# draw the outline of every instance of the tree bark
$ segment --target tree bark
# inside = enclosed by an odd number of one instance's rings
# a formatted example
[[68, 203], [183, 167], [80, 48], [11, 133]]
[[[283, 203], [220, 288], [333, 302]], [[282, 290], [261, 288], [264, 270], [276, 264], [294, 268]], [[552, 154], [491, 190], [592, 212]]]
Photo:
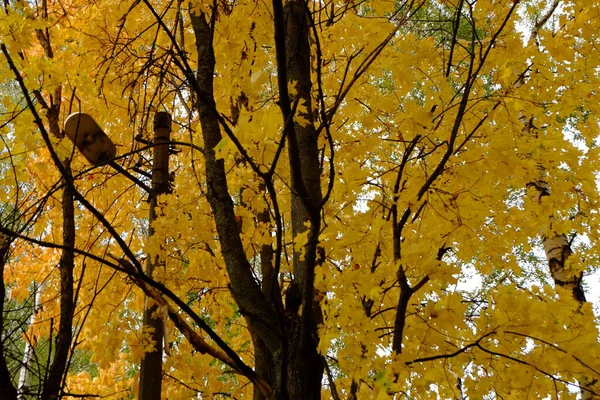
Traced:
[[[74, 306], [74, 280], [73, 276], [74, 270], [74, 259], [75, 237], [74, 206], [74, 188], [69, 159], [61, 160], [65, 168], [65, 175], [63, 179], [64, 187], [62, 195], [63, 241], [64, 250], [62, 252], [59, 266], [60, 278], [60, 320], [57, 335], [55, 339], [56, 346], [52, 363], [43, 386], [42, 399], [56, 399], [61, 397], [62, 383], [65, 374], [72, 341], [72, 329]], [[51, 134], [58, 138], [62, 137], [59, 121], [62, 91], [59, 86], [51, 98], [51, 102], [46, 110], [47, 117]], [[47, 45], [47, 56], [52, 59], [52, 54], [48, 37], [46, 37]]]
[[235, 217], [233, 204], [227, 183], [224, 160], [216, 158], [214, 148], [222, 139], [218, 112], [215, 105], [213, 93], [213, 82], [215, 59], [212, 43], [213, 31], [204, 14], [195, 14], [191, 12], [192, 25], [196, 38], [196, 46], [198, 54], [198, 68], [195, 77], [189, 77], [194, 84], [192, 89], [196, 92], [197, 100], [196, 107], [199, 113], [204, 143], [207, 196], [214, 216], [222, 253], [230, 282], [230, 290], [242, 314], [248, 323], [250, 331], [255, 335], [254, 342], [264, 344], [267, 353], [262, 360], [269, 360], [269, 370], [272, 374], [272, 386], [276, 393], [281, 393], [282, 389], [281, 381], [282, 331], [274, 308], [270, 305], [253, 275], [242, 244], [238, 224]]
[[302, 252], [293, 252], [293, 285], [297, 286], [300, 295], [301, 313], [288, 313], [289, 359], [287, 377], [288, 393], [291, 399], [320, 399], [323, 374], [323, 362], [317, 350], [318, 340], [318, 324], [323, 322], [319, 302], [315, 301], [314, 284], [314, 272], [317, 260], [317, 249], [320, 226], [320, 211], [322, 207], [322, 196], [320, 179], [321, 171], [319, 158], [318, 137], [314, 125], [311, 96], [312, 85], [311, 76], [311, 57], [309, 39], [309, 20], [305, 3], [298, 0], [293, 0], [285, 3], [283, 10], [285, 26], [285, 59], [288, 85], [295, 85], [299, 98], [299, 103], [306, 107], [307, 113], [301, 116], [310, 122], [304, 126], [296, 122], [288, 134], [288, 147], [292, 184], [292, 234], [294, 238], [308, 229], [308, 241]]
[[[550, 274], [556, 286], [567, 290], [571, 295], [581, 306], [586, 302], [585, 293], [582, 286], [583, 274], [582, 272], [575, 274], [568, 270], [567, 265], [567, 260], [572, 254], [572, 249], [566, 235], [552, 232], [542, 234], [542, 239]], [[579, 377], [580, 385], [580, 394], [582, 400], [589, 400], [595, 398], [593, 393], [585, 388], [594, 389], [597, 380], [590, 381], [586, 376]], [[536, 202], [541, 203], [543, 197], [550, 196], [550, 189], [548, 184], [542, 178], [529, 184], [537, 190]], [[523, 131], [529, 133], [526, 126]], [[588, 317], [593, 318], [593, 314]]]
[[[301, 1], [287, 2], [284, 8], [277, 0], [273, 3], [277, 10], [274, 14], [279, 80], [280, 102], [284, 122], [290, 117], [291, 103], [287, 91], [288, 82], [295, 85], [299, 96], [298, 100], [308, 111], [303, 117], [310, 122], [305, 126], [294, 123], [285, 128], [292, 179], [292, 233], [294, 238], [309, 229], [308, 242], [304, 247], [303, 258], [299, 252], [293, 254], [293, 279], [288, 295], [288, 301], [295, 292], [298, 302], [290, 301], [284, 315], [278, 314], [279, 310], [272, 296], [279, 295], [273, 288], [274, 276], [268, 249], [262, 248], [261, 258], [264, 275], [261, 288], [253, 276], [242, 245], [225, 174], [224, 160], [215, 158], [214, 148], [222, 139], [219, 116], [214, 103], [213, 82], [215, 61], [212, 43], [212, 29], [205, 16], [192, 14], [192, 24], [196, 37], [198, 56], [198, 69], [195, 77], [198, 109], [204, 142], [206, 168], [207, 196], [213, 212], [234, 299], [248, 322], [255, 347], [255, 358], [257, 373], [271, 382], [278, 399], [320, 399], [323, 364], [317, 350], [318, 338], [317, 327], [321, 320], [320, 306], [314, 299], [314, 271], [316, 263], [322, 197], [320, 179], [321, 170], [319, 158], [318, 139], [311, 112], [311, 79], [309, 33], [309, 20], [305, 6]], [[255, 399], [262, 399], [257, 393]]]
[[[151, 328], [151, 338], [154, 343], [154, 349], [144, 354], [140, 369], [139, 392], [140, 400], [160, 400], [162, 384], [162, 366], [164, 330], [163, 319], [157, 315], [159, 306], [155, 303], [152, 307], [145, 306], [143, 321], [145, 329]], [[148, 238], [154, 234], [154, 230], [151, 225], [156, 218], [156, 210], [158, 203], [158, 195], [167, 193], [169, 189], [169, 144], [171, 128], [171, 115], [165, 112], [155, 113], [154, 122], [154, 140], [152, 174], [152, 189], [149, 195], [150, 199], [149, 226]], [[151, 278], [155, 267], [161, 263], [159, 255], [154, 258], [147, 256], [146, 274]]]
[[[22, 365], [19, 373], [18, 386], [17, 384], [18, 400], [26, 399], [25, 393], [30, 392], [32, 388], [29, 388], [31, 376], [30, 375], [37, 359], [35, 352], [35, 343], [32, 343], [31, 338], [27, 338], [26, 341], [22, 359]], [[42, 310], [41, 299], [41, 295], [45, 286], [45, 281], [40, 284], [34, 281], [34, 291], [32, 294], [33, 301], [32, 308], [32, 313], [29, 319], [29, 327], [33, 326], [36, 320], [36, 315]], [[23, 332], [27, 331], [27, 326], [24, 326], [22, 330]]]
[[[273, 296], [277, 295], [273, 286], [274, 279], [273, 256], [273, 249], [271, 244], [262, 244], [260, 251], [260, 261], [262, 281], [262, 293], [270, 304], [276, 308]], [[272, 382], [273, 378], [271, 369], [274, 365], [274, 361], [263, 341], [257, 333], [251, 331], [251, 335], [254, 349], [255, 370], [258, 375], [268, 382]], [[257, 220], [262, 223], [270, 223], [269, 210], [263, 210], [257, 214]], [[253, 400], [267, 400], [261, 391], [255, 388], [253, 398]], [[265, 191], [264, 185], [261, 185], [261, 190]]]
[[[566, 267], [566, 263], [568, 259], [572, 254], [572, 250], [566, 235], [552, 232], [542, 234], [543, 245], [550, 273], [556, 286], [561, 287], [571, 292], [574, 299], [581, 305], [586, 302], [585, 292], [583, 290], [582, 284], [583, 274], [579, 273], [575, 275], [569, 272]], [[554, 0], [553, 2], [540, 17], [533, 28], [529, 40], [529, 45], [537, 43], [539, 32], [550, 19], [557, 9], [559, 5], [559, 0]], [[543, 179], [546, 172], [543, 167], [540, 170], [540, 179], [536, 180], [528, 185], [536, 189], [537, 195], [535, 200], [540, 204], [543, 197], [551, 195], [549, 184]], [[596, 379], [591, 383], [586, 376], [580, 379], [581, 383], [580, 392], [582, 400], [589, 400], [595, 397], [586, 387], [590, 388], [597, 383]], [[528, 135], [532, 134], [533, 124], [533, 120], [528, 120], [525, 115], [521, 115], [520, 119], [523, 124], [522, 133]], [[521, 85], [521, 81], [519, 81], [517, 88]]]
[[[550, 232], [542, 232], [542, 239], [550, 274], [556, 286], [567, 290], [576, 301], [581, 305], [587, 301], [582, 286], [583, 273], [574, 274], [567, 269], [567, 260], [572, 254], [572, 250], [566, 235], [557, 233], [552, 231], [552, 224], [550, 224]], [[544, 178], [547, 172], [541, 165], [540, 168], [540, 178], [528, 184], [529, 187], [533, 187], [536, 191], [536, 195], [534, 199], [537, 203], [541, 203], [544, 197], [549, 197], [552, 192], [548, 183]], [[597, 381], [591, 381], [585, 376], [580, 377], [580, 392], [582, 400], [589, 400], [594, 398], [593, 393], [585, 388], [593, 389]], [[522, 119], [525, 123], [521, 133], [528, 135], [532, 133], [533, 124], [525, 118]], [[549, 218], [553, 220], [554, 216], [550, 214]], [[593, 318], [592, 314], [589, 318]]]
[[[12, 377], [8, 368], [3, 340], [0, 340], [0, 398], [8, 400], [17, 399], [17, 391], [12, 381]], [[4, 333], [4, 304], [6, 296], [6, 292], [3, 274], [7, 259], [8, 249], [9, 249], [8, 245], [3, 245], [0, 249], [0, 328]]]

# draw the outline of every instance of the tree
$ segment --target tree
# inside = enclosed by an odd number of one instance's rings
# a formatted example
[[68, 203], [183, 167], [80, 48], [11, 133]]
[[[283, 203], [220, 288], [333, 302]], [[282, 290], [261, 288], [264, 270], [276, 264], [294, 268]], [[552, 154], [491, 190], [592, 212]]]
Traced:
[[[600, 364], [597, 319], [585, 297], [584, 276], [596, 270], [598, 109], [597, 6], [581, 1], [412, 0], [355, 2], [253, 1], [221, 2], [77, 1], [5, 2], [0, 28], [0, 84], [17, 88], [3, 97], [2, 148], [13, 164], [0, 200], [8, 204], [19, 191], [32, 194], [13, 208], [36, 215], [26, 229], [0, 225], [12, 252], [3, 265], [7, 299], [25, 299], [31, 283], [46, 281], [40, 312], [22, 340], [34, 338], [56, 344], [45, 360], [38, 393], [42, 398], [77, 396], [137, 397], [141, 358], [158, 345], [152, 331], [141, 327], [145, 303], [165, 325], [161, 398], [222, 397], [263, 399], [376, 398], [592, 398], [600, 395]], [[148, 225], [149, 156], [154, 146], [149, 122], [159, 110], [173, 115], [170, 192], [159, 196], [157, 217]], [[71, 112], [91, 113], [120, 150], [116, 158], [90, 166], [60, 129]], [[6, 346], [1, 346], [0, 373], [13, 379], [6, 396], [17, 397], [16, 374], [8, 368]], [[150, 277], [142, 266], [149, 259], [156, 266]], [[92, 358], [75, 365], [69, 360], [88, 353]]]

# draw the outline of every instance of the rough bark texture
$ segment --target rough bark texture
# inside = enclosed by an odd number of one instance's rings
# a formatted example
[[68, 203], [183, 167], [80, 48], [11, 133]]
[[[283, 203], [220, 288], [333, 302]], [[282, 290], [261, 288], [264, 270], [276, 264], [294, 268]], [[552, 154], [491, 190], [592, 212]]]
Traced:
[[583, 273], [573, 274], [566, 269], [566, 264], [567, 260], [572, 254], [570, 243], [565, 235], [554, 235], [550, 237], [544, 237], [543, 242], [546, 255], [548, 262], [551, 275], [556, 285], [564, 288], [572, 293], [574, 299], [581, 303], [586, 302], [586, 298], [582, 286]]
[[[298, 253], [293, 256], [293, 281], [288, 294], [289, 305], [285, 311], [281, 308], [278, 290], [273, 286], [276, 282], [272, 261], [273, 249], [269, 246], [261, 248], [262, 287], [254, 278], [240, 238], [231, 197], [228, 191], [223, 159], [215, 159], [214, 148], [222, 138], [219, 117], [214, 104], [213, 83], [215, 60], [212, 45], [212, 30], [204, 15], [192, 15], [192, 24], [195, 33], [198, 53], [198, 69], [195, 75], [197, 102], [204, 142], [206, 169], [207, 195], [215, 220], [222, 251], [230, 281], [230, 289], [242, 314], [247, 320], [254, 344], [256, 372], [271, 384], [278, 399], [320, 399], [323, 364], [317, 349], [317, 326], [321, 319], [319, 305], [314, 300], [314, 273], [320, 224], [321, 195], [318, 140], [310, 113], [311, 97], [309, 26], [304, 2], [287, 2], [285, 7], [279, 2], [279, 13], [274, 13], [276, 34], [278, 66], [283, 120], [287, 121], [291, 109], [286, 84], [294, 80], [302, 104], [307, 106], [310, 114], [303, 116], [311, 122], [306, 126], [291, 124], [286, 131], [292, 177], [292, 231], [294, 237], [310, 228], [303, 259]], [[260, 400], [265, 397], [257, 393], [254, 398]]]
[[[3, 338], [0, 338], [0, 398], [8, 400], [17, 399], [17, 391], [12, 381], [10, 372], [7, 364]], [[0, 329], [5, 333], [4, 324], [4, 304], [6, 292], [3, 276], [9, 247], [4, 245], [0, 249]]]
[[[575, 274], [567, 268], [567, 260], [572, 254], [572, 249], [566, 235], [557, 233], [552, 231], [552, 226], [550, 226], [550, 232], [544, 232], [542, 236], [543, 243], [550, 274], [556, 286], [567, 290], [577, 302], [581, 305], [587, 301], [582, 286], [583, 273], [580, 272]], [[550, 196], [551, 192], [549, 185], [543, 178], [546, 172], [542, 168], [540, 172], [541, 178], [527, 185], [536, 189], [537, 195], [535, 199], [540, 204], [543, 197]], [[594, 398], [593, 393], [585, 389], [586, 387], [592, 389], [597, 382], [595, 380], [590, 382], [588, 378], [584, 376], [579, 378], [580, 384], [580, 394], [582, 400], [589, 400]], [[530, 134], [533, 124], [529, 123], [523, 127], [522, 132], [525, 134]], [[554, 216], [548, 216], [552, 220]], [[592, 314], [589, 318], [593, 318]]]
[[[60, 398], [63, 377], [66, 370], [68, 358], [72, 340], [72, 328], [74, 304], [73, 295], [73, 279], [74, 257], [73, 251], [67, 250], [63, 250], [59, 266], [61, 286], [60, 309], [61, 313], [58, 332], [55, 340], [56, 348], [53, 361], [48, 374], [42, 394], [42, 398], [47, 399]], [[73, 189], [71, 177], [64, 178], [65, 186], [63, 193], [63, 245], [68, 248], [74, 248], [75, 240], [74, 208], [73, 201]], [[70, 168], [66, 167], [69, 174], [70, 174]]]
[[[69, 249], [75, 249], [74, 195], [73, 178], [71, 174], [70, 160], [63, 160], [65, 171], [63, 178], [64, 187], [62, 195], [63, 235], [63, 245], [65, 249], [62, 252], [59, 266], [61, 287], [60, 295], [60, 319], [58, 331], [55, 341], [55, 348], [54, 357], [42, 389], [42, 398], [47, 399], [61, 398], [62, 382], [67, 366], [72, 340], [72, 329], [74, 305], [73, 273], [74, 269], [74, 251]], [[46, 110], [46, 115], [49, 123], [50, 133], [56, 137], [62, 137], [59, 120], [62, 93], [59, 86], [55, 91]], [[49, 42], [49, 37], [47, 37], [48, 44], [47, 56], [51, 58], [52, 54]]]
[[[294, 82], [300, 99], [300, 103], [306, 105], [309, 114], [303, 116], [310, 122], [306, 127], [295, 122], [288, 144], [292, 182], [292, 233], [295, 237], [309, 228], [308, 241], [304, 249], [304, 258], [296, 251], [293, 256], [293, 284], [299, 288], [302, 312], [289, 315], [290, 344], [287, 379], [288, 391], [291, 399], [320, 399], [323, 374], [323, 363], [317, 351], [318, 340], [317, 327], [322, 319], [319, 304], [314, 299], [314, 273], [320, 224], [320, 210], [322, 201], [318, 139], [313, 122], [311, 95], [312, 84], [310, 75], [311, 69], [309, 34], [309, 21], [304, 1], [287, 1], [284, 6], [286, 71], [288, 82]], [[297, 145], [298, 160], [291, 154]], [[300, 169], [299, 175], [294, 169]]]
[[204, 14], [191, 14], [193, 28], [195, 33], [198, 53], [198, 68], [195, 79], [198, 86], [194, 88], [197, 93], [197, 102], [196, 107], [199, 113], [204, 142], [207, 195], [214, 217], [224, 259], [230, 282], [230, 290], [242, 314], [248, 322], [250, 330], [255, 337], [255, 343], [264, 344], [268, 359], [273, 360], [268, 369], [274, 374], [272, 384], [276, 392], [280, 391], [282, 386], [277, 383], [281, 380], [281, 366], [275, 368], [274, 364], [281, 362], [282, 340], [283, 334], [273, 307], [268, 303], [260, 287], [254, 278], [241, 241], [238, 224], [235, 217], [232, 198], [229, 193], [223, 159], [216, 159], [214, 149], [222, 138], [219, 123], [219, 117], [215, 107], [213, 93], [213, 80], [215, 60], [212, 44], [212, 30], [208, 23]]
[[[36, 362], [38, 362], [35, 352], [35, 342], [30, 338], [26, 338], [25, 347], [23, 353], [22, 362], [19, 374], [19, 378], [17, 384], [17, 391], [19, 395], [18, 399], [24, 399], [24, 393], [32, 392], [31, 383], [31, 375], [34, 370]], [[47, 282], [42, 282], [41, 284], [35, 283], [34, 290], [31, 296], [33, 300], [32, 308], [32, 312], [29, 318], [28, 325], [30, 328], [35, 323], [37, 314], [41, 311], [42, 307], [41, 300], [41, 295]], [[24, 333], [27, 329], [27, 326], [23, 326], [22, 330]]]
[[[272, 382], [273, 378], [271, 370], [274, 361], [270, 355], [264, 342], [256, 332], [251, 332], [254, 350], [255, 370], [258, 375], [268, 382]], [[260, 260], [262, 280], [262, 291], [265, 297], [270, 304], [275, 304], [271, 298], [274, 294], [273, 285], [273, 277], [274, 273], [273, 262], [273, 247], [269, 244], [265, 244], [261, 246], [260, 255]], [[257, 220], [262, 223], [270, 223], [269, 210], [265, 210], [257, 214]], [[258, 390], [254, 390], [253, 400], [266, 400], [266, 397]]]
[[[154, 349], [144, 355], [140, 370], [139, 395], [141, 400], [161, 400], [163, 343], [164, 331], [162, 318], [158, 315], [158, 305], [154, 303], [153, 307], [146, 307], [144, 311], [144, 329], [151, 329], [151, 338], [154, 343]], [[151, 225], [156, 218], [156, 210], [158, 203], [158, 196], [169, 191], [169, 144], [171, 128], [171, 115], [161, 111], [154, 116], [154, 139], [152, 175], [152, 190], [149, 195], [150, 201], [149, 224], [149, 238], [153, 235], [154, 231]], [[160, 264], [160, 258], [147, 257], [146, 274], [151, 277], [156, 266]]]

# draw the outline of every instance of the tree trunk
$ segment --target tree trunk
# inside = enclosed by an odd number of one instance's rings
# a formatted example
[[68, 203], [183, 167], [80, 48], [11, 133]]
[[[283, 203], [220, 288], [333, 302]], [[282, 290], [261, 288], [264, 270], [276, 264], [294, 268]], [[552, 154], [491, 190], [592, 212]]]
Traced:
[[[582, 286], [583, 273], [573, 274], [567, 267], [567, 260], [572, 254], [572, 250], [566, 235], [557, 233], [552, 231], [552, 225], [550, 225], [550, 232], [542, 232], [542, 239], [550, 274], [556, 286], [567, 290], [576, 301], [581, 305], [587, 301]], [[541, 166], [540, 178], [535, 181], [527, 185], [536, 189], [536, 196], [535, 201], [541, 204], [543, 197], [550, 196], [551, 192], [548, 183], [544, 180], [545, 170]], [[581, 400], [589, 400], [594, 398], [594, 394], [585, 388], [593, 389], [597, 381], [590, 381], [586, 376], [579, 377]], [[526, 124], [522, 130], [523, 134], [529, 134], [531, 129], [531, 124]], [[548, 217], [552, 220], [554, 217], [551, 215]], [[591, 314], [589, 318], [595, 318]]]
[[[12, 382], [12, 378], [7, 363], [4, 345], [4, 341], [0, 339], [0, 398], [8, 400], [12, 400], [17, 398], [17, 391]], [[1, 246], [0, 251], [0, 326], [1, 332], [5, 332], [4, 321], [4, 307], [6, 295], [6, 291], [3, 274], [7, 259], [7, 256], [9, 248], [9, 244]], [[7, 237], [2, 237], [3, 241], [8, 242]]]
[[207, 196], [214, 216], [222, 253], [231, 284], [230, 289], [241, 313], [245, 318], [254, 337], [254, 343], [258, 343], [257, 349], [261, 349], [264, 343], [264, 353], [259, 356], [262, 361], [271, 363], [268, 369], [272, 378], [271, 385], [277, 394], [286, 390], [281, 383], [282, 369], [281, 364], [283, 348], [282, 339], [284, 335], [274, 308], [268, 301], [252, 274], [240, 236], [238, 223], [235, 216], [232, 199], [228, 190], [224, 160], [216, 158], [214, 148], [222, 138], [220, 127], [219, 115], [214, 102], [213, 89], [213, 81], [215, 62], [214, 50], [212, 46], [213, 28], [208, 23], [204, 14], [191, 13], [192, 26], [194, 30], [198, 55], [198, 65], [196, 76], [188, 76], [197, 98], [196, 107], [199, 113], [201, 127], [204, 141]]
[[[284, 122], [291, 116], [291, 102], [287, 92], [288, 82], [295, 85], [300, 99], [293, 99], [306, 107], [307, 113], [303, 117], [310, 122], [304, 126], [297, 123], [289, 124], [285, 133], [288, 146], [292, 179], [292, 233], [294, 237], [309, 229], [308, 240], [303, 252], [304, 258], [298, 253], [293, 254], [293, 280], [287, 296], [287, 306], [285, 312], [279, 305], [281, 300], [273, 297], [281, 295], [270, 262], [269, 249], [263, 248], [261, 254], [263, 273], [262, 289], [256, 282], [243, 248], [225, 175], [224, 160], [215, 158], [214, 148], [222, 139], [220, 118], [214, 102], [213, 83], [215, 60], [212, 44], [213, 30], [204, 15], [191, 14], [198, 55], [198, 68], [196, 74], [190, 81], [197, 96], [197, 104], [204, 142], [206, 168], [207, 196], [213, 212], [223, 255], [231, 284], [231, 292], [242, 314], [247, 320], [255, 348], [255, 371], [271, 384], [278, 399], [320, 399], [323, 362], [317, 351], [318, 338], [317, 327], [321, 320], [320, 306], [314, 299], [314, 277], [322, 203], [318, 138], [313, 123], [311, 100], [309, 21], [304, 2], [298, 1], [287, 2], [285, 8], [280, 1], [274, 0], [274, 11], [280, 102]], [[260, 394], [255, 394], [255, 400], [263, 399]]]
[[[153, 350], [145, 354], [142, 360], [140, 369], [139, 392], [140, 400], [160, 400], [162, 389], [162, 365], [164, 330], [163, 319], [156, 316], [157, 310], [156, 304], [151, 307], [145, 306], [143, 319], [144, 327], [152, 330], [151, 337], [155, 346]], [[148, 239], [155, 233], [151, 225], [156, 218], [156, 211], [158, 204], [158, 196], [167, 193], [169, 189], [169, 144], [171, 129], [171, 115], [165, 112], [159, 112], [154, 115], [154, 140], [152, 172], [152, 189], [149, 194], [150, 202]], [[147, 256], [146, 274], [152, 278], [155, 267], [161, 263], [159, 256], [153, 257]]]
[[314, 125], [311, 100], [311, 57], [309, 39], [310, 24], [305, 3], [298, 0], [286, 1], [283, 11], [285, 26], [285, 60], [288, 86], [295, 85], [299, 98], [299, 103], [306, 107], [306, 114], [301, 117], [309, 121], [305, 126], [295, 122], [288, 135], [288, 147], [292, 184], [292, 234], [294, 238], [309, 229], [308, 240], [302, 253], [294, 251], [293, 258], [293, 285], [297, 286], [300, 297], [301, 313], [290, 310], [288, 323], [289, 357], [287, 382], [290, 399], [320, 399], [323, 374], [323, 362], [317, 350], [318, 340], [318, 324], [323, 322], [319, 303], [315, 301], [314, 284], [314, 273], [320, 225], [320, 214], [322, 198], [320, 178], [321, 170], [319, 158], [318, 137]]
[[[74, 189], [69, 158], [62, 161], [65, 168], [65, 175], [62, 180], [64, 184], [62, 197], [63, 235], [62, 245], [65, 247], [62, 251], [59, 267], [60, 277], [60, 320], [57, 335], [55, 339], [56, 344], [53, 361], [49, 369], [42, 393], [42, 399], [56, 399], [61, 397], [62, 383], [66, 371], [72, 340], [72, 328], [74, 308], [74, 259], [75, 237], [74, 206]], [[47, 117], [51, 134], [59, 139], [63, 136], [59, 124], [62, 91], [59, 85], [51, 97], [51, 101], [46, 110]], [[53, 57], [48, 36], [43, 41], [43, 36], [39, 38], [47, 49], [46, 53], [49, 58]]]
[[[25, 344], [22, 361], [21, 369], [19, 375], [18, 386], [18, 392], [19, 394], [18, 399], [27, 399], [26, 395], [24, 394], [30, 390], [28, 387], [30, 383], [30, 374], [37, 358], [35, 354], [35, 348], [29, 338]], [[41, 295], [45, 286], [45, 282], [40, 285], [34, 282], [34, 289], [33, 298], [32, 313], [29, 319], [29, 325], [23, 327], [22, 331], [27, 331], [28, 326], [32, 326], [35, 322], [36, 316], [41, 309]]]

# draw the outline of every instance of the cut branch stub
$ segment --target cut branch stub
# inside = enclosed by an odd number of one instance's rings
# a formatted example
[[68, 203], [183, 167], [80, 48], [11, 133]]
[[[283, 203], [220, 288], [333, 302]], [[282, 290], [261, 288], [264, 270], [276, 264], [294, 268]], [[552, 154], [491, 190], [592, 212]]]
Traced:
[[89, 114], [77, 112], [68, 116], [65, 122], [65, 132], [78, 149], [91, 164], [96, 165], [115, 157], [116, 153], [116, 146], [97, 123]]

